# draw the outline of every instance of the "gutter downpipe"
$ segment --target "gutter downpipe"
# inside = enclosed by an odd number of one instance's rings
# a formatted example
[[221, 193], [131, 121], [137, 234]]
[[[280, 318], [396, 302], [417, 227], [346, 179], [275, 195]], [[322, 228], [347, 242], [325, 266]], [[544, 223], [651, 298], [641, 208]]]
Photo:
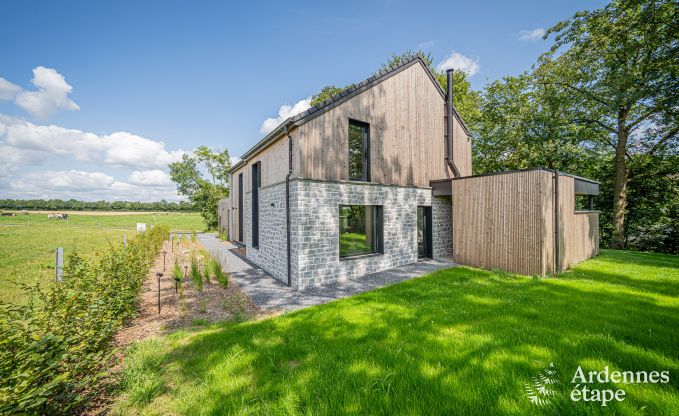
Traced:
[[288, 138], [289, 168], [288, 173], [286, 176], [286, 228], [287, 250], [287, 286], [291, 288], [291, 231], [290, 227], [291, 223], [290, 212], [290, 180], [293, 170], [293, 143], [292, 138], [289, 132], [287, 124], [283, 127]]
[[461, 176], [459, 171], [454, 162], [453, 144], [454, 136], [454, 114], [453, 97], [454, 77], [453, 79], [454, 70], [449, 68], [446, 72], [447, 79], [446, 98], [446, 123], [447, 127], [446, 132], [447, 154], [445, 159], [448, 166], [451, 170], [455, 179]]
[[560, 271], [560, 266], [559, 264], [560, 260], [560, 243], [559, 220], [559, 177], [558, 170], [554, 168], [554, 276]]

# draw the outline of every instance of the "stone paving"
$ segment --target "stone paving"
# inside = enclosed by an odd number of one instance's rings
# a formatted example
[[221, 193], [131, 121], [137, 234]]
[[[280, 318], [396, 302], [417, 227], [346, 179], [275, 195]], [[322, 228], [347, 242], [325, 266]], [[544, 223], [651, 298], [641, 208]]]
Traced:
[[356, 294], [412, 279], [440, 269], [453, 267], [456, 265], [448, 261], [428, 259], [361, 277], [315, 287], [309, 287], [303, 290], [296, 291], [277, 280], [260, 268], [244, 259], [233, 251], [237, 248], [234, 244], [220, 240], [213, 234], [198, 234], [198, 239], [215, 258], [219, 259], [225, 272], [229, 273], [230, 277], [235, 279], [241, 289], [250, 297], [252, 301], [265, 312], [284, 311], [290, 311], [321, 304]]

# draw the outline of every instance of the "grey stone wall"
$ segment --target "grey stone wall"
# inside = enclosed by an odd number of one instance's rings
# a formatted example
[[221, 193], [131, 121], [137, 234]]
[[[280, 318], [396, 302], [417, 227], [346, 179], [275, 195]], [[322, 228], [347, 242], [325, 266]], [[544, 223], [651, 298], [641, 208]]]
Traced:
[[[393, 186], [305, 180], [296, 180], [291, 184], [292, 244], [293, 286], [300, 289], [310, 286], [325, 284], [352, 278], [417, 261], [416, 223], [417, 205], [430, 206], [432, 202], [431, 189]], [[383, 205], [384, 233], [384, 253], [344, 259], [339, 258], [339, 204], [376, 205]]]
[[246, 248], [246, 257], [280, 281], [287, 283], [286, 215], [285, 202], [285, 183], [260, 188], [259, 193], [260, 204], [259, 209], [259, 248], [252, 247], [252, 212], [251, 208], [252, 192], [244, 194], [244, 218], [246, 225], [246, 234], [245, 238]]
[[434, 258], [452, 257], [453, 253], [452, 238], [452, 201], [450, 196], [437, 196], [432, 198], [432, 254]]

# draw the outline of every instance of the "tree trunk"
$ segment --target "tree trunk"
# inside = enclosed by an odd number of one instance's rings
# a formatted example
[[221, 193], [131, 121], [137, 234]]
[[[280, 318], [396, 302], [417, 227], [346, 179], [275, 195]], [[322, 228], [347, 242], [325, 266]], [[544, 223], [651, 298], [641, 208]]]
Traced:
[[628, 132], [625, 124], [627, 115], [626, 111], [621, 109], [618, 114], [618, 123], [617, 130], [618, 140], [616, 146], [616, 152], [614, 161], [615, 171], [614, 197], [613, 218], [613, 236], [612, 247], [620, 249], [624, 248], [625, 244], [625, 217], [627, 205], [627, 194], [628, 172], [627, 167], [626, 152], [628, 137]]

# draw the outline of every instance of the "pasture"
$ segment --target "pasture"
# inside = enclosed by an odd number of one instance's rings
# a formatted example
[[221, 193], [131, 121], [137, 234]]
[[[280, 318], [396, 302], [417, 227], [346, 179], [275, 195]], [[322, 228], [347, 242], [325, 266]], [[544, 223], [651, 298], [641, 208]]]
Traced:
[[47, 213], [32, 213], [28, 215], [0, 216], [0, 300], [12, 303], [24, 301], [16, 283], [44, 282], [54, 278], [54, 249], [59, 246], [63, 247], [66, 256], [75, 249], [84, 257], [92, 256], [112, 244], [121, 244], [126, 233], [128, 239], [136, 235], [136, 223], [167, 225], [172, 230], [201, 231], [205, 228], [199, 213], [131, 213], [125, 216], [121, 212], [89, 214], [85, 215], [70, 212], [68, 220], [48, 220]]

